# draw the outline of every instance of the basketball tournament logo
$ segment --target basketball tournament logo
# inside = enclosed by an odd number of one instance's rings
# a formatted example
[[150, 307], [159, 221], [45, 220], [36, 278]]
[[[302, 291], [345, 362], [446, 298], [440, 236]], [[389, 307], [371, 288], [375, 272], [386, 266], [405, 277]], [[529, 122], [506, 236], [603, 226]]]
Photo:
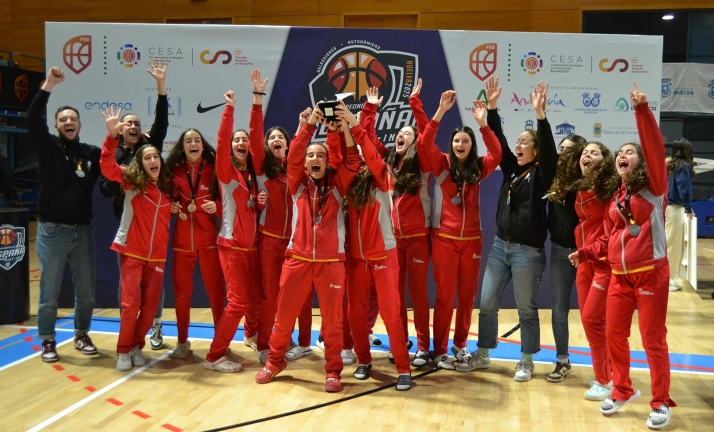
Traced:
[[[413, 116], [408, 101], [418, 77], [418, 56], [409, 52], [380, 50], [378, 46], [369, 46], [361, 43], [348, 45], [340, 49], [333, 48], [320, 59], [315, 78], [310, 82], [309, 88], [311, 100], [313, 106], [320, 100], [342, 99], [350, 110], [355, 113], [360, 111], [366, 101], [366, 91], [371, 87], [379, 87], [379, 93], [384, 99], [378, 110], [376, 128], [380, 139], [384, 142], [393, 142], [397, 134], [402, 127], [413, 124]], [[326, 137], [326, 130], [322, 125], [315, 136], [314, 141], [323, 141]]]
[[141, 58], [141, 54], [138, 48], [131, 44], [126, 44], [121, 47], [117, 53], [117, 59], [121, 65], [127, 68], [131, 68], [138, 64]]
[[19, 75], [15, 80], [14, 84], [15, 94], [18, 100], [22, 102], [27, 98], [28, 94], [28, 79], [27, 75]]
[[70, 70], [76, 74], [79, 74], [90, 66], [92, 58], [91, 41], [92, 39], [90, 35], [83, 35], [81, 36], [77, 36], [67, 41], [63, 48], [63, 60], [65, 64]]
[[25, 227], [16, 227], [9, 225], [2, 225], [0, 228], [0, 269], [9, 270], [25, 257]]
[[529, 52], [525, 54], [521, 60], [520, 64], [524, 72], [528, 73], [529, 75], [533, 75], [541, 71], [543, 67], [543, 61], [540, 55], [535, 52]]
[[497, 44], [493, 43], [487, 43], [477, 47], [471, 52], [469, 62], [470, 70], [479, 80], [484, 81], [490, 77], [495, 73], [497, 65]]

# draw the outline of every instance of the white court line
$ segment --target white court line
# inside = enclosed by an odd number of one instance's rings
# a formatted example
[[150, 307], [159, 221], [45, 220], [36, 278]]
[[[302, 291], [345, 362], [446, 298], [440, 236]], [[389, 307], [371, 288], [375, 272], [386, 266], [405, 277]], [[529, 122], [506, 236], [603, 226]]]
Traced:
[[[2, 367], [0, 367], [0, 371], [2, 371], [9, 368], [24, 362], [35, 357], [40, 356], [42, 352], [41, 353], [41, 350], [21, 359], [9, 364]], [[73, 338], [68, 339], [68, 340], [61, 342], [57, 344], [58, 347], [73, 341]], [[68, 330], [66, 331], [70, 331], [74, 332], [74, 330]], [[61, 329], [56, 329], [59, 330]]]
[[712, 252], [714, 252], [714, 250], [708, 248], [702, 247], [702, 249]]
[[172, 350], [166, 353], [165, 353], [149, 363], [139, 368], [134, 370], [130, 373], [109, 385], [95, 392], [90, 395], [36, 426], [28, 430], [28, 432], [32, 432], [39, 431], [85, 405], [100, 396], [104, 394], [147, 369], [170, 355], [174, 351]]

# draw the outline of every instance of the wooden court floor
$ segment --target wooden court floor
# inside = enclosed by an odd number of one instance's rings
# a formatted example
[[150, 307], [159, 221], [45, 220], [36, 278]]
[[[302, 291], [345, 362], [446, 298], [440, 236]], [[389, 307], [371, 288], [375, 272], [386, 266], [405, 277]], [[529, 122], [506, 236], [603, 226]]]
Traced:
[[[640, 399], [609, 418], [600, 414], [597, 403], [582, 399], [593, 371], [588, 365], [574, 366], [573, 371], [562, 383], [548, 383], [545, 377], [554, 368], [551, 362], [536, 363], [534, 378], [525, 384], [513, 381], [515, 360], [493, 360], [490, 370], [465, 373], [450, 371], [413, 370], [415, 384], [410, 392], [397, 392], [394, 388], [378, 389], [396, 380], [396, 372], [384, 352], [374, 353], [372, 378], [362, 382], [351, 377], [355, 366], [345, 366], [342, 393], [324, 393], [324, 360], [321, 350], [314, 348], [315, 354], [290, 363], [287, 369], [268, 385], [255, 385], [254, 376], [260, 368], [256, 353], [237, 341], [232, 344], [233, 353], [244, 366], [244, 372], [225, 374], [204, 370], [202, 364], [211, 340], [194, 338], [191, 357], [181, 361], [167, 357], [176, 340], [166, 337], [163, 350], [144, 349], [151, 366], [123, 373], [116, 370], [116, 332], [92, 332], [92, 337], [100, 352], [98, 356], [86, 357], [74, 349], [70, 339], [58, 347], [60, 362], [48, 364], [34, 356], [0, 367], [0, 430], [124, 431], [211, 430], [302, 410], [306, 411], [239, 427], [248, 431], [475, 431], [605, 431], [646, 430], [645, 421], [649, 413], [650, 383], [648, 370], [632, 369], [633, 386], [643, 392]], [[672, 372], [671, 397], [680, 405], [672, 410], [672, 422], [663, 430], [704, 431], [714, 430], [714, 301], [709, 297], [714, 287], [714, 240], [699, 239], [699, 292], [688, 287], [669, 296], [668, 339], [670, 353], [691, 355], [693, 367], [682, 372]], [[9, 337], [24, 343], [37, 344], [35, 316], [21, 326], [0, 326], [0, 362]], [[570, 313], [570, 347], [588, 347], [577, 310]], [[549, 310], [540, 310], [542, 344], [553, 344]], [[500, 313], [500, 335], [517, 323], [517, 313], [511, 309]], [[635, 314], [630, 342], [632, 351], [643, 351]], [[193, 309], [192, 323], [211, 323], [210, 310]], [[32, 276], [32, 315], [37, 311], [38, 279]], [[94, 317], [118, 318], [118, 310], [97, 310]], [[175, 321], [174, 309], [164, 309], [164, 321]], [[31, 269], [37, 268], [33, 237]], [[380, 319], [374, 333], [387, 334]], [[61, 326], [71, 336], [72, 322]], [[312, 322], [316, 331], [321, 325], [317, 315]], [[59, 316], [69, 316], [73, 310], [60, 310]], [[474, 313], [473, 334], [477, 331], [477, 313]], [[313, 410], [309, 408], [330, 402], [336, 402]], [[508, 338], [518, 342], [518, 331]], [[17, 337], [24, 332], [26, 340]]]

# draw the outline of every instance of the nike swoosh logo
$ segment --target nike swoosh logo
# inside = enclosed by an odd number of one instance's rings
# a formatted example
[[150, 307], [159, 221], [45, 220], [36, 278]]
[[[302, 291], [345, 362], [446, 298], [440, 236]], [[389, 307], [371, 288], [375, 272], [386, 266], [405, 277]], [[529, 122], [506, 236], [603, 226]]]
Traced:
[[206, 107], [202, 107], [201, 104], [201, 102], [200, 101], [197, 107], [197, 112], [200, 113], [204, 113], [219, 107], [223, 105], [225, 105], [225, 103], [226, 102], [215, 105]]

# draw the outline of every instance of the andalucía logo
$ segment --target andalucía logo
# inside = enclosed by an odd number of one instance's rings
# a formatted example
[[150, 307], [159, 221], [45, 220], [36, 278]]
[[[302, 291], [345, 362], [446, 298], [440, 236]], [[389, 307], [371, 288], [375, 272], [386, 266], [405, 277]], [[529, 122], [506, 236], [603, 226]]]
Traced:
[[81, 35], [68, 40], [63, 47], [63, 61], [68, 68], [76, 74], [79, 74], [89, 67], [91, 63], [92, 57], [91, 41], [92, 39], [90, 35]]
[[484, 81], [495, 73], [497, 65], [497, 44], [493, 43], [487, 43], [476, 47], [471, 53], [469, 63], [471, 72], [480, 80]]
[[117, 58], [120, 64], [128, 68], [132, 68], [133, 66], [138, 65], [141, 58], [141, 54], [138, 48], [131, 44], [126, 44], [121, 47], [117, 53]]
[[666, 98], [667, 97], [671, 96], [672, 92], [672, 80], [669, 78], [662, 78], [661, 89], [661, 96]]
[[535, 74], [541, 70], [543, 66], [543, 61], [540, 56], [535, 52], [529, 52], [525, 54], [521, 60], [521, 66], [524, 72], [526, 72], [531, 75]]
[[0, 269], [9, 270], [24, 258], [26, 249], [25, 246], [25, 227], [16, 227], [9, 225], [2, 225], [0, 228]]
[[[343, 100], [353, 113], [361, 110], [366, 99], [366, 92], [369, 87], [378, 87], [380, 96], [385, 98], [379, 108], [376, 127], [383, 142], [393, 142], [400, 128], [413, 123], [413, 115], [408, 102], [414, 84], [418, 77], [418, 58], [415, 54], [399, 51], [383, 51], [376, 47], [368, 46], [361, 43], [348, 45], [344, 48], [331, 50], [321, 60], [315, 78], [310, 82], [309, 89], [313, 107], [319, 100], [333, 100], [337, 97]], [[325, 128], [321, 125], [314, 140], [324, 140], [326, 135]]]

